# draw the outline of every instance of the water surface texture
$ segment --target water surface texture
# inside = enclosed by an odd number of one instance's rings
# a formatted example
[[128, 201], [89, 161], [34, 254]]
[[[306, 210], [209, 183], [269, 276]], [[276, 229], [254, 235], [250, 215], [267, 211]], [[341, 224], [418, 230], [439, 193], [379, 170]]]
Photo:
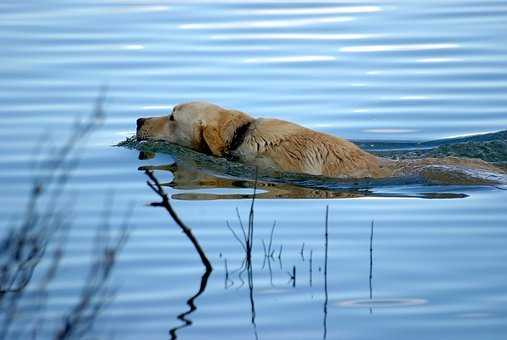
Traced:
[[[507, 220], [505, 187], [471, 186], [430, 186], [417, 183], [400, 183], [343, 190], [330, 183], [259, 183], [255, 205], [251, 266], [245, 266], [245, 251], [227, 225], [243, 238], [237, 211], [246, 227], [253, 190], [253, 182], [232, 176], [218, 178], [202, 169], [174, 168], [171, 154], [138, 155], [138, 151], [112, 146], [133, 134], [137, 117], [167, 114], [176, 103], [202, 99], [262, 117], [275, 117], [354, 140], [377, 142], [424, 141], [507, 129], [507, 4], [503, 1], [279, 1], [259, 0], [183, 1], [127, 0], [27, 1], [3, 0], [0, 6], [0, 236], [3, 241], [14, 230], [21, 230], [30, 206], [34, 178], [51, 173], [51, 163], [79, 120], [87, 118], [100, 103], [106, 120], [70, 152], [71, 166], [60, 170], [72, 174], [42, 193], [37, 221], [44, 221], [45, 206], [51, 207], [68, 228], [53, 235], [42, 229], [51, 241], [28, 286], [21, 296], [16, 290], [0, 290], [0, 338], [10, 339], [39, 337], [60, 339], [83, 336], [129, 339], [372, 339], [503, 339], [507, 330]], [[65, 317], [76, 315], [87, 288], [100, 289], [90, 272], [95, 256], [110, 248], [122, 233], [125, 214], [130, 211], [128, 238], [116, 255], [105, 257], [114, 263], [104, 292], [93, 299], [108, 301], [79, 320]], [[146, 184], [147, 178], [139, 166], [159, 166], [155, 174], [162, 183], [180, 217], [191, 227], [214, 268], [206, 274], [196, 252], [163, 208], [146, 205], [160, 199]], [[68, 336], [66, 321], [92, 321]], [[62, 183], [66, 185], [61, 197], [53, 194]], [[45, 276], [56, 262], [58, 269], [52, 277]], [[63, 256], [58, 260], [58, 244], [63, 245]], [[100, 239], [96, 230], [112, 234]], [[326, 206], [329, 211], [326, 235]]]

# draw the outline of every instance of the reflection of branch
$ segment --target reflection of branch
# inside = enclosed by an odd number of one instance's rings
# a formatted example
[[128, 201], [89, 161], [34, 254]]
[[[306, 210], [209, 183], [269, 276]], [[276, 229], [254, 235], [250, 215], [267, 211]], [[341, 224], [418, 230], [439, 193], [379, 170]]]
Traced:
[[154, 202], [150, 204], [153, 206], [159, 206], [164, 208], [170, 215], [183, 232], [191, 242], [199, 255], [202, 262], [205, 268], [205, 272], [202, 274], [199, 290], [192, 296], [186, 302], [189, 307], [189, 310], [178, 315], [177, 318], [185, 324], [172, 328], [169, 332], [171, 336], [171, 339], [177, 339], [177, 335], [176, 332], [180, 329], [190, 326], [193, 322], [187, 317], [197, 309], [194, 301], [205, 291], [207, 285], [208, 279], [211, 274], [213, 269], [211, 264], [203, 250], [189, 227], [184, 224], [172, 207], [172, 206], [167, 195], [163, 189], [160, 183], [151, 170], [145, 168], [145, 174], [150, 178], [147, 182], [148, 186], [163, 200], [160, 202]]
[[148, 186], [163, 200], [160, 202], [155, 202], [151, 203], [151, 206], [155, 206], [162, 207], [167, 211], [176, 223], [191, 242], [199, 255], [202, 262], [205, 267], [206, 272], [212, 272], [212, 266], [205, 253], [201, 247], [198, 241], [193, 234], [190, 228], [184, 224], [172, 207], [172, 206], [167, 195], [163, 189], [160, 183], [151, 170], [145, 170], [145, 174], [150, 178], [147, 182]]
[[329, 210], [329, 206], [326, 206], [325, 225], [325, 242], [324, 275], [324, 292], [325, 296], [324, 307], [323, 314], [324, 312], [323, 325], [323, 339], [325, 340], [327, 336], [327, 312], [328, 298], [327, 275], [328, 253], [328, 222]]
[[[370, 253], [370, 259], [369, 278], [369, 291], [370, 305], [371, 307], [372, 299], [372, 280], [373, 260], [373, 235], [374, 221], [371, 222], [370, 239], [370, 249], [369, 247]], [[372, 309], [370, 306], [370, 314], [372, 313]]]
[[188, 327], [192, 324], [192, 320], [185, 318], [189, 315], [194, 312], [197, 308], [194, 302], [205, 290], [207, 285], [208, 279], [211, 273], [211, 270], [206, 270], [202, 275], [199, 289], [196, 294], [189, 298], [186, 303], [189, 307], [189, 310], [185, 312], [178, 315], [177, 318], [185, 324], [172, 328], [169, 332], [172, 340], [178, 339], [176, 333], [180, 329]]

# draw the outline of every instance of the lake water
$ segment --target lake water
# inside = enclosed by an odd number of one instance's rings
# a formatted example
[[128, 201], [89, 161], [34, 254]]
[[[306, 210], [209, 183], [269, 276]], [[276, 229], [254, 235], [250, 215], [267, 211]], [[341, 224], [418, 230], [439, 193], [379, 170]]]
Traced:
[[[31, 338], [32, 327], [43, 338], [56, 337], [79, 302], [97, 247], [97, 229], [109, 229], [116, 236], [126, 212], [130, 211], [128, 238], [107, 281], [108, 302], [97, 314], [92, 326], [73, 335], [128, 339], [275, 339], [394, 339], [503, 339], [507, 330], [507, 216], [505, 191], [494, 187], [425, 186], [418, 184], [372, 187], [368, 193], [295, 186], [261, 187], [255, 207], [251, 270], [243, 270], [244, 251], [225, 222], [241, 235], [235, 208], [247, 222], [253, 188], [228, 180], [195, 183], [192, 189], [165, 187], [178, 214], [192, 229], [214, 267], [208, 278], [191, 244], [163, 209], [146, 205], [159, 199], [146, 184], [147, 177], [137, 167], [172, 163], [172, 156], [158, 153], [154, 159], [139, 160], [137, 151], [112, 146], [133, 134], [137, 117], [167, 114], [175, 104], [191, 100], [206, 100], [264, 117], [277, 117], [354, 140], [426, 140], [501, 130], [507, 128], [507, 3], [503, 1], [300, 1], [284, 2], [264, 0], [174, 1], [131, 0], [27, 1], [4, 0], [0, 4], [0, 138], [0, 230], [3, 239], [12, 226], [21, 226], [34, 178], [49, 171], [34, 167], [34, 159], [54, 158], [54, 147], [62, 146], [77, 120], [88, 117], [105, 86], [105, 123], [71, 153], [79, 159], [64, 192], [55, 205], [71, 226], [64, 242], [64, 255], [46, 290], [48, 300], [40, 304], [39, 283], [52, 263], [45, 257], [13, 310], [6, 301], [14, 292], [0, 293], [1, 338]], [[155, 172], [161, 182], [170, 182], [174, 175], [168, 171]], [[266, 257], [262, 241], [268, 247], [273, 229], [271, 256]], [[53, 238], [46, 251], [48, 259], [57, 242]], [[325, 234], [326, 206], [329, 210], [328, 238]], [[50, 201], [50, 190], [40, 200]]]

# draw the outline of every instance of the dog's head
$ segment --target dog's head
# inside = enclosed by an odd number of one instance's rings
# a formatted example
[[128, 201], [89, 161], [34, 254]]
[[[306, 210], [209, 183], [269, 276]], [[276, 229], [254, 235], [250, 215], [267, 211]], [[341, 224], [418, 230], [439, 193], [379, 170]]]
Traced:
[[238, 130], [242, 128], [254, 120], [246, 114], [239, 111], [229, 110], [216, 105], [204, 102], [191, 102], [182, 104], [176, 105], [169, 115], [160, 117], [140, 118], [137, 121], [137, 129], [136, 136], [138, 140], [144, 140], [148, 139], [165, 141], [193, 149], [197, 151], [218, 156], [224, 156], [231, 146]]

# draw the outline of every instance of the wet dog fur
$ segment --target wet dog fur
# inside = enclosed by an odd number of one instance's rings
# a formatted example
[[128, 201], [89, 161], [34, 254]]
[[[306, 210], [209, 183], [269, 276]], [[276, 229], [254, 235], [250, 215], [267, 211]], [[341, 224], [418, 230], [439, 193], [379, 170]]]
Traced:
[[[340, 178], [379, 178], [416, 175], [436, 180], [443, 177], [445, 182], [453, 178], [457, 180], [461, 173], [467, 174], [467, 168], [482, 172], [505, 173], [500, 169], [482, 160], [454, 157], [417, 159], [413, 160], [392, 160], [376, 156], [361, 149], [353, 143], [335, 136], [309, 129], [291, 122], [275, 119], [255, 118], [246, 113], [205, 102], [191, 102], [176, 105], [170, 114], [162, 117], [140, 118], [137, 122], [137, 138], [141, 140], [146, 139], [162, 140], [218, 157], [230, 158], [245, 163], [282, 172], [289, 172]], [[455, 176], [449, 176], [449, 172], [456, 172], [457, 168], [459, 173]], [[461, 184], [462, 178], [456, 182]]]

